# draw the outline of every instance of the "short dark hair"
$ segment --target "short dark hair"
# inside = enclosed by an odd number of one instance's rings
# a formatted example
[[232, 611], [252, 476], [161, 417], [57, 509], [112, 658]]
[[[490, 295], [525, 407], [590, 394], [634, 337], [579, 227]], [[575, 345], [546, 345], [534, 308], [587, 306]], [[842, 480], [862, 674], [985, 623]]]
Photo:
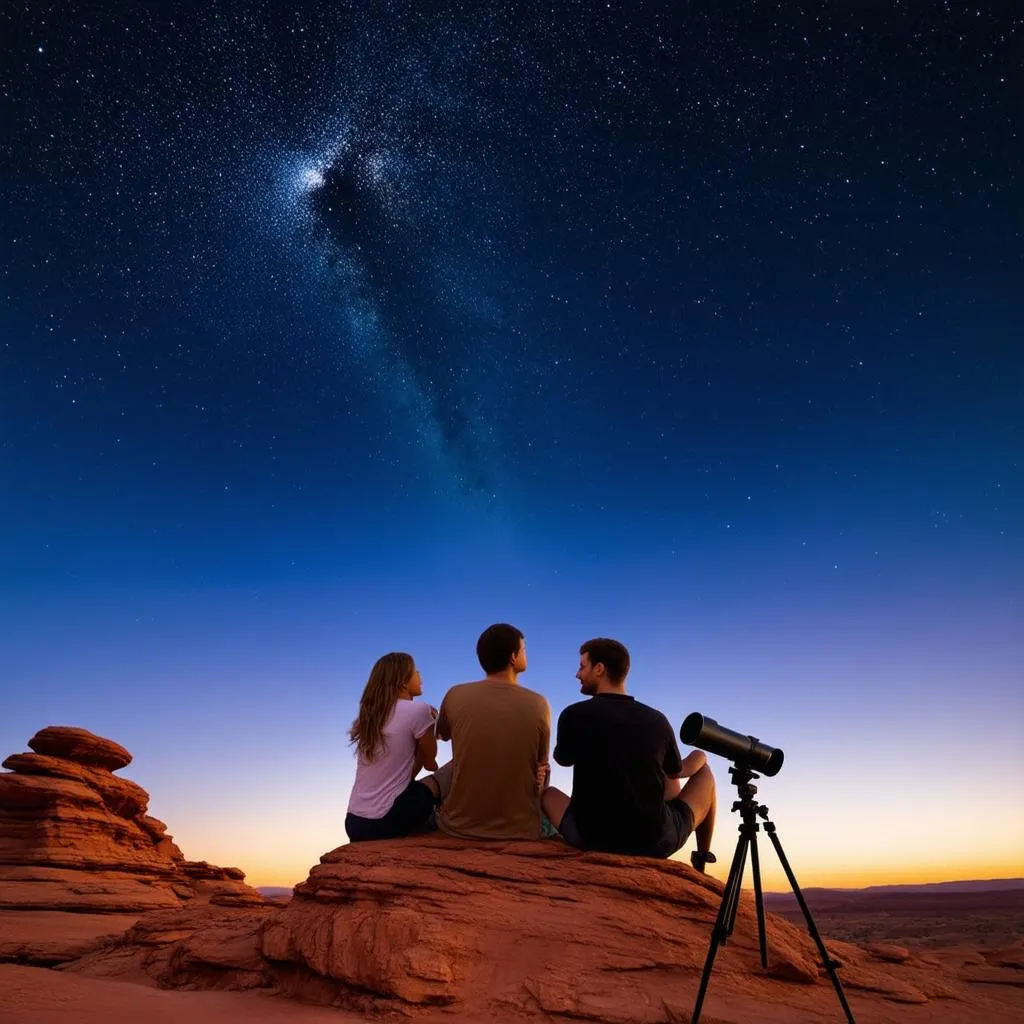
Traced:
[[484, 671], [489, 674], [499, 672], [506, 668], [518, 651], [524, 635], [518, 628], [506, 623], [498, 623], [490, 626], [481, 634], [477, 642], [476, 649], [479, 662]]
[[592, 665], [604, 664], [609, 680], [617, 684], [624, 681], [629, 671], [630, 665], [630, 656], [626, 647], [621, 643], [613, 639], [600, 637], [586, 641], [580, 648], [580, 654], [587, 654]]

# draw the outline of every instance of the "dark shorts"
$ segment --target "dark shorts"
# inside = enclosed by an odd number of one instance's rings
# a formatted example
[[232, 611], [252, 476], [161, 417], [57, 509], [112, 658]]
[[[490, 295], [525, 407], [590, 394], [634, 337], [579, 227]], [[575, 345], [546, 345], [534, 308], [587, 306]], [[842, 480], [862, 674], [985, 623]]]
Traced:
[[400, 838], [419, 831], [426, 831], [436, 827], [434, 820], [434, 796], [430, 789], [421, 782], [413, 780], [395, 800], [391, 808], [381, 819], [364, 818], [350, 813], [345, 817], [345, 830], [351, 842]]
[[[651, 846], [627, 850], [630, 855], [647, 856], [664, 859], [669, 857], [683, 846], [693, 830], [693, 813], [685, 802], [677, 798], [666, 802], [667, 813], [663, 820], [662, 833]], [[583, 850], [596, 850], [601, 848], [587, 843], [581, 834], [572, 813], [571, 803], [557, 829], [564, 840], [571, 845]], [[623, 848], [604, 852], [624, 853]]]

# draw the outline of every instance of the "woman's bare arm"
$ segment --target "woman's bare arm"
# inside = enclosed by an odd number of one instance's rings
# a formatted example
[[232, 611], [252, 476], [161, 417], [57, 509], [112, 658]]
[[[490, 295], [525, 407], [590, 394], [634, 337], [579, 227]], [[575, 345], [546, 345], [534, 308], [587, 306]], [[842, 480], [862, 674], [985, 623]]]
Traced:
[[437, 738], [432, 728], [417, 739], [414, 762], [413, 779], [424, 768], [431, 771], [436, 771], [438, 766], [436, 761], [437, 749]]

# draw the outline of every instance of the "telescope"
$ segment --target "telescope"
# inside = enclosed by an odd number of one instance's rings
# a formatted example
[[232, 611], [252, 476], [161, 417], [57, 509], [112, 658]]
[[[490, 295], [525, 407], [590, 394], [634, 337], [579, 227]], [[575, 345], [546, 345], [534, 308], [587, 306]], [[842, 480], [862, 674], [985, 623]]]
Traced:
[[819, 933], [784, 852], [774, 823], [769, 818], [768, 807], [755, 801], [757, 787], [751, 783], [760, 775], [773, 776], [780, 771], [784, 758], [783, 751], [761, 742], [757, 737], [741, 734], [721, 726], [714, 720], [695, 712], [687, 716], [680, 729], [680, 737], [683, 743], [721, 756], [734, 762], [728, 770], [740, 798], [731, 807], [740, 814], [739, 836], [712, 935], [690, 1024], [700, 1024], [701, 1013], [717, 951], [733, 934], [748, 851], [751, 857], [760, 954], [762, 968], [768, 969], [768, 960], [764, 902], [761, 884], [757, 835], [762, 827], [757, 818], [763, 819], [763, 827], [779, 858], [841, 1005], [848, 1024], [856, 1024], [837, 972], [842, 963], [832, 958]]
[[684, 744], [702, 749], [733, 761], [738, 766], [769, 776], [775, 776], [783, 766], [784, 752], [780, 749], [769, 746], [753, 736], [741, 734], [719, 725], [715, 720], [694, 712], [687, 716], [680, 729], [680, 738]]

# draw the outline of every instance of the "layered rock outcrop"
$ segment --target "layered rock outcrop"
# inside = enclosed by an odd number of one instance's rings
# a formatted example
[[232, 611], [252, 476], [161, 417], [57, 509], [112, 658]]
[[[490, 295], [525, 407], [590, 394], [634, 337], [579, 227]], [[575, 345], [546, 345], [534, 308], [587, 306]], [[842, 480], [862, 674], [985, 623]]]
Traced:
[[119, 914], [174, 908], [196, 900], [228, 905], [263, 905], [263, 897], [244, 883], [244, 873], [236, 868], [217, 868], [202, 862], [188, 862], [160, 820], [148, 815], [149, 795], [138, 785], [113, 773], [131, 763], [131, 754], [118, 744], [80, 728], [53, 726], [41, 730], [28, 743], [32, 751], [10, 755], [2, 764], [9, 772], [0, 773], [0, 910], [68, 911]]
[[[343, 846], [323, 856], [287, 906], [244, 909], [198, 907], [148, 914], [119, 940], [62, 968], [71, 973], [112, 978], [148, 976], [166, 988], [264, 988], [307, 1002], [331, 1005], [369, 1016], [421, 1021], [587, 1021], [605, 1024], [666, 1024], [689, 1021], [723, 887], [681, 863], [582, 853], [557, 842], [473, 843], [435, 835], [397, 841]], [[719, 1024], [843, 1019], [841, 1009], [806, 931], [772, 914], [767, 919], [769, 969], [761, 969], [753, 903], [747, 892], [741, 900], [734, 933], [717, 955], [702, 1019]], [[902, 1022], [912, 1007], [915, 1020], [951, 1024], [965, 1019], [1004, 1024], [1017, 1020], [1020, 1002], [1007, 986], [978, 985], [932, 958], [887, 946], [864, 947], [827, 940], [858, 1023]]]

